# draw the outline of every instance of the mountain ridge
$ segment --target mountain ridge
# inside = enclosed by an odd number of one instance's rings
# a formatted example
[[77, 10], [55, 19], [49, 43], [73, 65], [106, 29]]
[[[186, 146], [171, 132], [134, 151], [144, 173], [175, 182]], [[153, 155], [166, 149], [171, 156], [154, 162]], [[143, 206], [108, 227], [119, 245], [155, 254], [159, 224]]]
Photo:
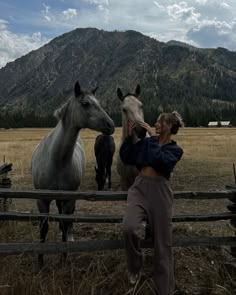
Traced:
[[[0, 69], [0, 106], [3, 112], [2, 118], [6, 112], [9, 116], [15, 116], [21, 114], [20, 120], [27, 121], [27, 115], [38, 117], [38, 122], [44, 117], [50, 117], [55, 109], [73, 94], [74, 81], [79, 80], [83, 88], [89, 89], [99, 85], [98, 97], [104, 107], [115, 119], [120, 125], [120, 116], [119, 101], [116, 95], [116, 88], [119, 87], [128, 92], [132, 91], [138, 83], [141, 84], [145, 113], [149, 121], [153, 121], [158, 112], [176, 109], [183, 114], [190, 125], [206, 124], [205, 115], [211, 120], [216, 112], [220, 116], [226, 116], [234, 118], [234, 106], [226, 104], [215, 104], [214, 100], [236, 103], [236, 53], [223, 48], [211, 49], [202, 49], [191, 46], [189, 47], [178, 41], [167, 43], [161, 42], [135, 31], [130, 30], [123, 32], [116, 31], [108, 32], [92, 28], [83, 29], [79, 28], [55, 38], [40, 48], [31, 52]], [[215, 112], [210, 112], [213, 107]], [[195, 117], [192, 121], [190, 117]]]

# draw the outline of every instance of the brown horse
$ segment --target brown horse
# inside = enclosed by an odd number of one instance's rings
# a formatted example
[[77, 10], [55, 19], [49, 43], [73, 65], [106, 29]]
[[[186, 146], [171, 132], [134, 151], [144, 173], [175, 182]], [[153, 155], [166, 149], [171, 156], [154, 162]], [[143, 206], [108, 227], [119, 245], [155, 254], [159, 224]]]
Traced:
[[98, 186], [98, 190], [103, 190], [107, 179], [108, 181], [108, 189], [111, 189], [111, 168], [113, 160], [113, 156], [115, 151], [115, 143], [113, 138], [111, 135], [101, 134], [97, 136], [94, 147], [95, 157], [96, 155], [96, 164], [97, 164], [95, 168], [96, 174], [96, 181]]

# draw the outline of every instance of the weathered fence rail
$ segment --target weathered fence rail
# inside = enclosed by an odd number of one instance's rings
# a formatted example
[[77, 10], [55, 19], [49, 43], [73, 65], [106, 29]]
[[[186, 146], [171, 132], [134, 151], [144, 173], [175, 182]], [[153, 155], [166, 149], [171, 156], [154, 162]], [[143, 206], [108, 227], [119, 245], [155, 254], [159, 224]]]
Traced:
[[[18, 190], [0, 189], [0, 197], [3, 198], [31, 199], [51, 200], [60, 200], [71, 199], [93, 201], [125, 201], [127, 197], [127, 192], [121, 191], [112, 192], [108, 191], [83, 192], [77, 191], [68, 191], [46, 190]], [[236, 201], [236, 195], [233, 191], [229, 190], [224, 190], [220, 191], [201, 191], [197, 192], [187, 191], [174, 192], [174, 199], [192, 199], [196, 200], [225, 199], [232, 199]]]
[[[123, 241], [119, 240], [90, 240], [88, 241], [66, 242], [67, 243], [58, 242], [54, 242], [40, 243], [36, 242], [28, 243], [0, 243], [0, 255], [8, 255], [31, 254], [51, 254], [69, 252], [67, 253], [87, 252], [98, 251], [124, 249]], [[227, 246], [232, 246], [236, 247], [236, 239], [233, 237], [181, 237], [173, 239], [173, 247], [198, 247], [202, 246], [206, 247]], [[152, 248], [152, 240], [144, 240], [140, 242], [142, 248]]]
[[[42, 245], [38, 242], [26, 243], [0, 243], [0, 255], [31, 254], [39, 253], [44, 254], [62, 253], [66, 251], [71, 253], [85, 251], [94, 251], [118, 249], [123, 248], [123, 242], [118, 240], [88, 240], [88, 241], [66, 242], [68, 243], [56, 242], [48, 242]], [[204, 200], [212, 200], [227, 199], [231, 201], [227, 208], [227, 212], [204, 214], [177, 215], [173, 217], [173, 222], [204, 222], [224, 220], [229, 220], [232, 226], [236, 225], [236, 186], [227, 186], [227, 190], [221, 191], [179, 192], [174, 192], [174, 199]], [[107, 192], [103, 191], [95, 192], [84, 192], [37, 190], [20, 190], [0, 189], [0, 198], [31, 199], [63, 200], [73, 198], [77, 200], [96, 201], [125, 201], [127, 197], [127, 192]], [[79, 223], [121, 223], [123, 216], [113, 215], [84, 215], [80, 214], [70, 215], [48, 214], [33, 214], [30, 212], [0, 212], [0, 221], [12, 220], [16, 220], [21, 222], [25, 222], [41, 220], [47, 218], [51, 221], [59, 222], [61, 220], [71, 221]], [[215, 246], [231, 246], [232, 254], [236, 254], [236, 236], [223, 237], [201, 236], [173, 237], [173, 247]], [[152, 241], [145, 239], [142, 243], [142, 247], [147, 248], [152, 246]]]
[[[124, 216], [104, 215], [84, 215], [86, 216], [81, 215], [45, 214], [39, 214], [11, 212], [7, 213], [3, 212], [5, 213], [0, 213], [0, 220], [12, 220], [26, 222], [34, 221], [43, 220], [47, 218], [51, 221], [55, 222], [60, 221], [71, 221], [77, 223], [121, 223]], [[178, 215], [174, 216], [172, 221], [176, 223], [183, 222], [206, 222], [211, 221], [230, 220], [236, 217], [236, 213], [230, 213], [226, 212], [224, 213], [212, 214], [182, 215]]]

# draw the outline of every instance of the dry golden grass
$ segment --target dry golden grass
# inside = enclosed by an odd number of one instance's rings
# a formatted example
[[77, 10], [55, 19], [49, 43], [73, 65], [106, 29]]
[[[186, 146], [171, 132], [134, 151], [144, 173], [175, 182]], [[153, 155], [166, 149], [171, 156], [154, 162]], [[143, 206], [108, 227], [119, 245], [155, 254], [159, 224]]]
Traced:
[[[176, 168], [172, 183], [173, 188], [177, 190], [187, 190], [208, 189], [220, 189], [224, 188], [225, 184], [233, 181], [232, 164], [236, 158], [236, 151], [235, 147], [236, 139], [236, 128], [221, 128], [217, 129], [213, 128], [184, 128], [175, 138], [184, 150], [184, 157]], [[0, 162], [5, 154], [6, 161], [14, 163], [12, 176], [13, 184], [13, 188], [28, 188], [32, 187], [31, 183], [30, 168], [30, 163], [33, 150], [39, 142], [51, 129], [16, 129], [14, 130], [0, 130]], [[94, 152], [94, 142], [97, 132], [89, 130], [84, 130], [80, 133], [84, 143], [87, 160], [87, 166], [86, 175], [81, 189], [95, 189], [94, 172], [95, 159]], [[116, 161], [121, 132], [121, 128], [117, 128], [114, 136], [116, 144], [116, 154], [114, 158], [113, 171], [113, 177], [114, 189], [119, 188], [119, 180], [116, 171]]]
[[[71, 255], [67, 267], [61, 268], [58, 264], [59, 259], [58, 255], [46, 257], [47, 264], [43, 272], [33, 273], [35, 258], [19, 256], [1, 258], [0, 263], [2, 267], [0, 279], [0, 295], [11, 294], [99, 294], [103, 295], [112, 294], [122, 295], [129, 294], [152, 294], [150, 278], [152, 259], [148, 250], [145, 270], [146, 274], [141, 289], [137, 289], [135, 293], [131, 292], [126, 280], [126, 265], [123, 251], [108, 252], [92, 254]], [[233, 175], [232, 164], [236, 158], [236, 128], [226, 129], [184, 128], [175, 138], [184, 150], [184, 157], [177, 166], [172, 179], [172, 186], [174, 190], [205, 190], [224, 189], [225, 185], [233, 182]], [[178, 249], [175, 251], [177, 287], [184, 294], [233, 294], [232, 279], [222, 264], [230, 257], [225, 250], [208, 249]], [[49, 129], [18, 129], [14, 130], [0, 130], [0, 163], [4, 156], [7, 162], [13, 162], [13, 170], [11, 174], [13, 184], [12, 188], [32, 188], [32, 184], [30, 172], [30, 163], [33, 150], [42, 138], [48, 133]], [[0, 226], [0, 241], [4, 242], [19, 241], [30, 241], [38, 239], [38, 228], [30, 223], [11, 222]], [[120, 225], [106, 225], [76, 224], [74, 227], [76, 239], [121, 238]], [[94, 141], [97, 133], [89, 130], [84, 130], [80, 133], [84, 143], [87, 160], [87, 167], [81, 190], [96, 190], [94, 167], [95, 163], [94, 149]], [[174, 232], [188, 234], [228, 235], [233, 233], [227, 222], [217, 222], [213, 223], [191, 223], [175, 226]], [[176, 201], [175, 208], [175, 214], [211, 212], [222, 212], [226, 210], [227, 201]], [[125, 209], [125, 202], [109, 202], [91, 203], [83, 201], [77, 203], [77, 212], [107, 214], [123, 214]], [[119, 179], [116, 169], [116, 161], [121, 133], [121, 129], [117, 128], [114, 136], [116, 144], [116, 152], [112, 170], [113, 190], [119, 190]], [[10, 210], [23, 211], [28, 211], [32, 209], [33, 203], [27, 200], [13, 200]], [[58, 240], [58, 224], [50, 224], [49, 240]], [[51, 210], [57, 210], [53, 203]]]

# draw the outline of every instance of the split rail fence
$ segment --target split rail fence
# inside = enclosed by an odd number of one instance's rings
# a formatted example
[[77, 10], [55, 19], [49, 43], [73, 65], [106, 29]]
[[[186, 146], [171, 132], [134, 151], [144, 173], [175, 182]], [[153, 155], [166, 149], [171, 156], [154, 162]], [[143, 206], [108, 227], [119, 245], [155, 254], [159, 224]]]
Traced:
[[[90, 240], [86, 241], [67, 242], [53, 242], [41, 243], [37, 242], [27, 243], [0, 243], [0, 255], [35, 254], [51, 254], [68, 252], [69, 253], [85, 251], [95, 251], [119, 249], [123, 248], [123, 244], [122, 240]], [[189, 191], [174, 192], [174, 199], [186, 199], [195, 201], [228, 199], [230, 201], [226, 208], [221, 213], [215, 213], [192, 215], [176, 215], [172, 218], [174, 223], [191, 222], [209, 222], [222, 220], [229, 221], [233, 227], [236, 227], [236, 186], [226, 186], [226, 190], [222, 191], [209, 191], [187, 192]], [[21, 199], [62, 200], [68, 199], [85, 200], [89, 202], [112, 201], [126, 201], [127, 196], [127, 192], [109, 192], [105, 191], [97, 192], [48, 191], [46, 190], [16, 190], [0, 188], [0, 199]], [[0, 222], [8, 220], [13, 220], [23, 222], [29, 222], [42, 220], [47, 218], [51, 221], [58, 222], [61, 220], [72, 221], [76, 223], [121, 223], [123, 216], [109, 215], [82, 215], [78, 214], [70, 215], [48, 214], [39, 214], [15, 212], [0, 212]], [[231, 247], [232, 256], [236, 257], [236, 236], [220, 236], [216, 237], [210, 236], [182, 236], [173, 238], [173, 247], [217, 246], [227, 246]], [[152, 247], [152, 241], [149, 239], [144, 239], [141, 244], [143, 248], [147, 248]]]

